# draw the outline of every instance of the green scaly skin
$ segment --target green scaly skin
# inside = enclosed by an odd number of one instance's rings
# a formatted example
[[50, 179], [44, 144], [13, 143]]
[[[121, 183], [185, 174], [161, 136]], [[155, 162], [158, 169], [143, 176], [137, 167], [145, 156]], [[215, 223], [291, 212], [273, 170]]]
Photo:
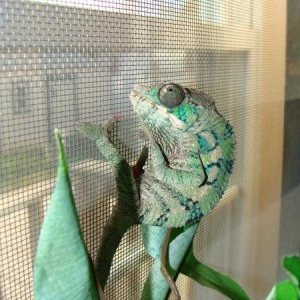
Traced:
[[147, 86], [136, 86], [130, 95], [133, 106], [151, 140], [152, 158], [151, 168], [141, 177], [139, 219], [140, 223], [166, 227], [178, 227], [197, 222], [215, 206], [222, 196], [227, 187], [233, 164], [235, 143], [232, 127], [218, 112], [211, 97], [200, 91], [184, 88], [184, 100], [177, 106], [171, 108], [165, 107], [159, 97], [159, 91], [163, 84]]
[[[159, 91], [163, 84], [147, 86], [136, 86], [130, 95], [133, 108], [139, 117], [151, 141], [151, 167], [143, 173], [143, 167], [147, 158], [147, 149], [143, 150], [137, 164], [132, 168], [118, 152], [108, 138], [113, 123], [111, 120], [105, 127], [92, 124], [80, 124], [79, 129], [96, 142], [100, 151], [107, 161], [112, 165], [116, 179], [118, 194], [116, 205], [104, 229], [100, 246], [97, 253], [96, 270], [101, 286], [104, 287], [108, 278], [113, 256], [123, 236], [128, 229], [135, 224], [153, 225], [164, 227], [179, 227], [197, 222], [213, 208], [223, 195], [228, 183], [234, 159], [235, 141], [231, 125], [217, 112], [213, 100], [205, 93], [190, 89], [184, 89], [185, 96], [182, 102], [177, 106], [170, 108], [164, 106], [159, 97]], [[174, 267], [172, 277], [176, 277], [179, 271], [179, 266], [184, 258], [183, 254], [175, 258]], [[162, 295], [167, 293], [169, 286], [165, 283], [165, 291], [156, 298], [161, 299]], [[143, 300], [147, 298], [148, 292], [144, 292]], [[152, 275], [158, 272], [154, 267]], [[146, 289], [151, 286], [146, 285]]]

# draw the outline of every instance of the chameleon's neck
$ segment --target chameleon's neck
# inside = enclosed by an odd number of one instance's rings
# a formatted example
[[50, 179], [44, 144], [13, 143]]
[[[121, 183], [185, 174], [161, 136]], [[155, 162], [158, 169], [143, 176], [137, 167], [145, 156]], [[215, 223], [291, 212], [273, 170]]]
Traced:
[[144, 126], [146, 131], [149, 138], [152, 143], [154, 142], [159, 145], [161, 149], [165, 155], [168, 159], [173, 155], [176, 153], [179, 143], [179, 136], [175, 134], [171, 131], [167, 129], [163, 129], [155, 127], [150, 126], [152, 125], [144, 124], [147, 126]]

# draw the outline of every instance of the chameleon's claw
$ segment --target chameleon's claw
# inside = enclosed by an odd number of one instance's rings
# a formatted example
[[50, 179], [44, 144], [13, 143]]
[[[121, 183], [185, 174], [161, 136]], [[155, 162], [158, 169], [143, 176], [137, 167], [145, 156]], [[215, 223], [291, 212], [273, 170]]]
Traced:
[[89, 138], [93, 140], [97, 140], [102, 137], [106, 137], [108, 140], [115, 124], [117, 120], [118, 119], [112, 118], [104, 125], [102, 125], [91, 123], [77, 123], [77, 129], [83, 133]]
[[175, 283], [170, 275], [167, 270], [167, 266], [168, 248], [169, 242], [171, 234], [172, 228], [168, 228], [164, 240], [161, 253], [161, 265], [160, 269], [162, 274], [165, 278], [169, 285], [176, 298], [176, 300], [180, 300], [181, 298], [180, 294], [177, 287]]
[[106, 124], [103, 125], [103, 128], [105, 132], [105, 135], [109, 138], [112, 132], [113, 128], [115, 124], [119, 120], [118, 117], [112, 117], [112, 118], [108, 120]]
[[89, 138], [93, 140], [97, 140], [100, 137], [104, 135], [103, 127], [101, 125], [89, 123], [77, 123], [77, 129], [87, 136]]

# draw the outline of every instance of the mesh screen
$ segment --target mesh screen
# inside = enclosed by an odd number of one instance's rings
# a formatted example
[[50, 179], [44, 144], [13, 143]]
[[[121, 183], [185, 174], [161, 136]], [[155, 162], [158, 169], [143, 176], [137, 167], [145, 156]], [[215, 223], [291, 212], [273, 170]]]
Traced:
[[[223, 1], [219, 0], [180, 1], [66, 0], [2, 0], [0, 4], [0, 56], [0, 183], [1, 187], [0, 206], [0, 299], [33, 299], [32, 267], [40, 229], [53, 187], [56, 171], [56, 151], [53, 138], [54, 128], [59, 128], [63, 133], [77, 207], [86, 243], [93, 259], [100, 240], [101, 230], [110, 213], [115, 200], [115, 184], [109, 165], [103, 161], [94, 144], [86, 139], [75, 130], [75, 122], [92, 122], [103, 123], [114, 115], [120, 119], [113, 137], [121, 152], [131, 163], [135, 160], [144, 143], [139, 137], [139, 124], [132, 110], [128, 95], [134, 84], [169, 81], [204, 90], [213, 97], [219, 110], [233, 125], [237, 139], [237, 158], [229, 189], [217, 208], [202, 221], [194, 243], [198, 258], [240, 281], [253, 297], [257, 297], [258, 293], [251, 281], [256, 273], [249, 273], [245, 259], [249, 260], [247, 249], [251, 242], [247, 236], [247, 225], [253, 221], [245, 212], [245, 204], [251, 198], [258, 184], [251, 174], [253, 158], [258, 156], [255, 146], [261, 142], [259, 130], [261, 122], [260, 110], [262, 106], [261, 79], [265, 72], [261, 67], [264, 48], [263, 38], [276, 39], [265, 34], [264, 21], [273, 26], [283, 21], [275, 15], [265, 21], [263, 11], [267, 9], [262, 1], [246, 0]], [[139, 230], [137, 226], [127, 232], [115, 257], [106, 293], [108, 299], [139, 299], [140, 294], [152, 261], [144, 252]], [[217, 293], [196, 285], [183, 276], [177, 280], [183, 299], [224, 299]], [[278, 86], [279, 81], [269, 79], [270, 88]], [[280, 51], [275, 47], [272, 52]]]

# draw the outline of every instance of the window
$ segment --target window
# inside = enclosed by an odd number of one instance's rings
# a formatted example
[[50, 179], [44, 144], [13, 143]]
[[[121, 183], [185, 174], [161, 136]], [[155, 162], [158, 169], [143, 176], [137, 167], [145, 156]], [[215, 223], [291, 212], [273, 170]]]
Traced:
[[[238, 279], [253, 299], [264, 298], [275, 280], [277, 255], [278, 222], [280, 199], [283, 96], [285, 3], [273, 0], [197, 1], [166, 1], [23, 0], [5, 0], [0, 3], [2, 19], [0, 34], [1, 59], [0, 68], [0, 171], [1, 185], [0, 208], [0, 287], [1, 299], [33, 299], [32, 284], [32, 266], [40, 229], [54, 183], [56, 168], [56, 153], [53, 144], [53, 128], [59, 126], [64, 136], [78, 212], [86, 243], [93, 258], [99, 243], [102, 229], [115, 201], [115, 187], [110, 168], [102, 159], [93, 143], [84, 139], [74, 128], [77, 121], [103, 123], [113, 115], [121, 119], [113, 139], [129, 162], [134, 162], [145, 141], [139, 138], [139, 123], [132, 110], [128, 95], [134, 84], [167, 81], [171, 81], [206, 91], [215, 99], [218, 109], [232, 122], [237, 139], [237, 158], [229, 189], [216, 209], [203, 219], [195, 243], [199, 259]], [[127, 232], [116, 255], [106, 293], [108, 299], [138, 299], [151, 262], [143, 250], [138, 225]], [[178, 286], [187, 299], [218, 299], [215, 293], [199, 287], [182, 275], [178, 280]]]
[[12, 85], [12, 96], [13, 104], [12, 102], [13, 109], [13, 113], [16, 114], [21, 114], [30, 111], [29, 104], [28, 86], [26, 82], [13, 82]]

